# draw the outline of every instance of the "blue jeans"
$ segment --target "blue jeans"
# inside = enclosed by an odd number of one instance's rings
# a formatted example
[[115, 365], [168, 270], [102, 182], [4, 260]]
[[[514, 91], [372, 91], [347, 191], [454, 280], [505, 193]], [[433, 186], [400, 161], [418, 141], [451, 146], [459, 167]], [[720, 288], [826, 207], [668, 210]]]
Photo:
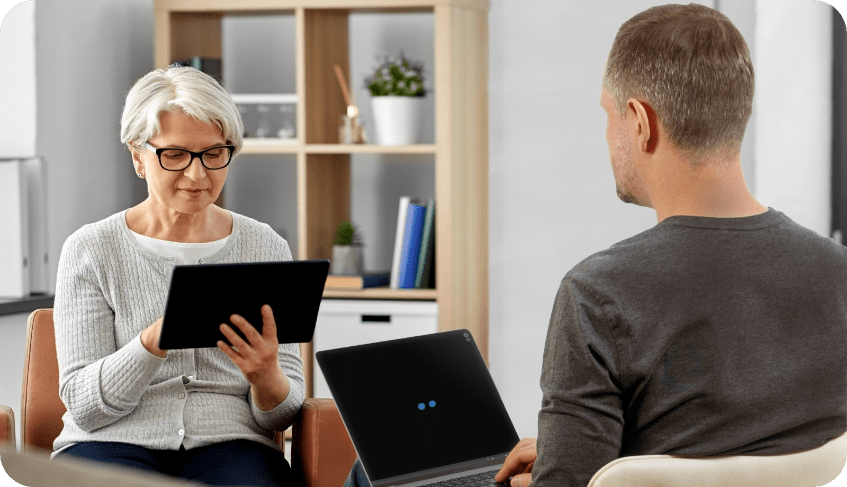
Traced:
[[361, 461], [357, 458], [345, 482], [343, 487], [371, 487], [363, 468]]
[[131, 444], [112, 442], [86, 442], [73, 445], [58, 453], [56, 458], [70, 456], [138, 468], [210, 485], [231, 485], [265, 487], [282, 487], [294, 484], [290, 467], [282, 452], [257, 442], [246, 440], [235, 440], [187, 450], [153, 450]]

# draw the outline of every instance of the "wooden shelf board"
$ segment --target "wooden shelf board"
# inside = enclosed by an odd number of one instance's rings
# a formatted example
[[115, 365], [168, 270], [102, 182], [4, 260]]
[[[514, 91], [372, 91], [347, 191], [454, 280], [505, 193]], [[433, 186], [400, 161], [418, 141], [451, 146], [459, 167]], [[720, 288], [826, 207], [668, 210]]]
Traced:
[[[158, 0], [154, 3], [156, 9], [178, 12], [203, 12], [214, 11], [238, 13], [260, 10], [267, 12], [284, 12], [299, 8], [322, 9], [343, 9], [358, 10], [363, 9], [362, 2], [357, 0], [243, 0], [235, 3], [230, 0]], [[422, 8], [431, 8], [441, 5], [450, 5], [487, 11], [490, 5], [489, 0], [370, 0], [366, 2], [368, 10], [379, 9], [390, 11], [418, 10]]]
[[241, 153], [246, 154], [296, 154], [302, 152], [309, 154], [391, 154], [402, 155], [435, 154], [437, 150], [436, 144], [424, 144], [393, 146], [385, 146], [369, 144], [310, 144], [302, 145], [297, 142], [286, 139], [279, 139], [269, 138], [265, 139], [245, 138]]
[[390, 299], [413, 300], [436, 300], [437, 293], [435, 289], [391, 289], [387, 287], [377, 287], [359, 290], [331, 289], [325, 289], [323, 294], [324, 298], [359, 299]]
[[286, 153], [295, 154], [301, 151], [302, 147], [297, 140], [270, 138], [245, 138], [241, 153], [248, 154], [273, 154]]
[[434, 144], [422, 144], [395, 146], [386, 146], [370, 144], [310, 144], [305, 146], [306, 153], [349, 154], [435, 154], [437, 146]]

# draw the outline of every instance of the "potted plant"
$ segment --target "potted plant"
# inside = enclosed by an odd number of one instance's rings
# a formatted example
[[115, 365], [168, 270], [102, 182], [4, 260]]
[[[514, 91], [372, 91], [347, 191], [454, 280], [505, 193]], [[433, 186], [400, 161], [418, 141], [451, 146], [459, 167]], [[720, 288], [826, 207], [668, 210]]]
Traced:
[[370, 77], [366, 78], [366, 84], [371, 94], [371, 103], [377, 143], [384, 145], [403, 145], [418, 142], [421, 123], [421, 112], [426, 92], [423, 81], [423, 69], [420, 64], [406, 59], [401, 51], [397, 56], [385, 58]]
[[348, 221], [343, 221], [337, 226], [331, 261], [331, 274], [336, 275], [362, 275], [364, 267], [363, 264], [363, 248], [360, 241], [358, 233], [354, 225]]

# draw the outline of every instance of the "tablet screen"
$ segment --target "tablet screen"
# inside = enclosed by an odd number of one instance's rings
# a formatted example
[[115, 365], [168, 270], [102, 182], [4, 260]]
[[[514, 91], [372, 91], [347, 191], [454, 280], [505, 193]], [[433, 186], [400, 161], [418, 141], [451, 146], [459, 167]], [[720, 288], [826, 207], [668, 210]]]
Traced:
[[176, 266], [173, 271], [162, 327], [159, 346], [162, 350], [171, 349], [215, 347], [218, 340], [226, 340], [218, 328], [223, 323], [230, 324], [230, 315], [240, 314], [261, 333], [262, 329], [261, 308], [265, 303], [271, 306], [277, 327], [277, 335], [280, 343], [300, 343], [311, 342], [329, 267], [329, 260], [298, 261]]

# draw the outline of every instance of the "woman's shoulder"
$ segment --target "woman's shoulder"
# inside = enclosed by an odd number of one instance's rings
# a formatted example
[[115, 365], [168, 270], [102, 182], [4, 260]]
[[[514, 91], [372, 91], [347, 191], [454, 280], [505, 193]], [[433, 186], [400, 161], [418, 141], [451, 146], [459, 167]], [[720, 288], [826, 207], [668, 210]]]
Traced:
[[290, 249], [287, 241], [268, 224], [256, 220], [250, 217], [233, 212], [231, 212], [233, 219], [233, 234], [244, 246], [258, 251], [265, 250], [273, 253], [275, 258], [282, 259], [286, 254], [289, 260], [291, 258]]
[[73, 245], [77, 246], [89, 244], [101, 245], [107, 242], [119, 241], [123, 232], [122, 225], [125, 211], [121, 211], [98, 221], [86, 224], [81, 227], [70, 235], [65, 242], [65, 246], [69, 246]]
[[233, 229], [237, 228], [239, 233], [246, 235], [251, 235], [258, 236], [283, 238], [266, 223], [261, 222], [250, 217], [230, 211], [233, 219]]

